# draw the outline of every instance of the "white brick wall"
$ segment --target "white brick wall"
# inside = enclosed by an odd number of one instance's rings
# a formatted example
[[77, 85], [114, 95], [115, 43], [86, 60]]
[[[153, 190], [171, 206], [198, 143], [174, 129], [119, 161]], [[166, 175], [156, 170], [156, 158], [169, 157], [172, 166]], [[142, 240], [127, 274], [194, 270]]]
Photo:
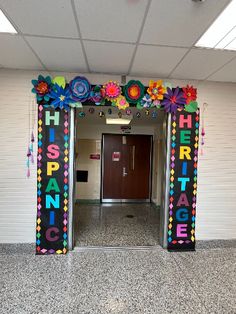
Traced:
[[[236, 208], [235, 204], [236, 166], [236, 84], [232, 84], [191, 82], [198, 87], [199, 103], [207, 102], [209, 105], [205, 114], [206, 143], [203, 156], [199, 156], [198, 200], [197, 205], [197, 214], [196, 233], [197, 239], [223, 239], [236, 238]], [[32, 99], [31, 88], [31, 79], [37, 77], [38, 72], [28, 71], [0, 70], [0, 167], [1, 171], [0, 180], [0, 242], [35, 242], [36, 196], [36, 172], [34, 167], [30, 178], [26, 179], [26, 154], [28, 139], [28, 108]], [[119, 79], [119, 77], [110, 76], [86, 75], [94, 83], [101, 83], [109, 79]], [[173, 85], [185, 85], [187, 82], [175, 81]], [[68, 80], [77, 74], [71, 73], [67, 75]], [[148, 83], [148, 79], [141, 79], [144, 84]]]

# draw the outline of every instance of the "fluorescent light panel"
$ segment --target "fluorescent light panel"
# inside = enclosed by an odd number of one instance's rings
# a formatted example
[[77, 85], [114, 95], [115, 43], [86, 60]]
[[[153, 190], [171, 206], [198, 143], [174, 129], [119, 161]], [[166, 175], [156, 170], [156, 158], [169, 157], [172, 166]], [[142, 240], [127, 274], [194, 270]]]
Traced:
[[131, 121], [131, 119], [119, 118], [106, 118], [106, 124], [111, 124], [124, 125], [128, 125]]
[[236, 0], [232, 0], [230, 3], [214, 22], [203, 35], [200, 39], [194, 46], [200, 47], [220, 49], [231, 50], [236, 50]]
[[0, 33], [9, 33], [16, 34], [17, 32], [16, 30], [7, 18], [2, 11], [1, 9], [0, 12]]

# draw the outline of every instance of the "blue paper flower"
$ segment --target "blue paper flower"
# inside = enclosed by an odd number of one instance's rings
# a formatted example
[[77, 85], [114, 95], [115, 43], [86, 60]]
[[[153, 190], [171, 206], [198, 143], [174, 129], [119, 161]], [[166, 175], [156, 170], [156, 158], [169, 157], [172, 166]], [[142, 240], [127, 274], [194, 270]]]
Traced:
[[68, 111], [70, 107], [69, 106], [70, 104], [75, 102], [75, 100], [73, 100], [71, 96], [71, 92], [69, 88], [64, 88], [55, 84], [49, 96], [53, 99], [51, 103], [51, 106], [55, 107], [53, 108], [58, 108], [67, 110]]
[[148, 94], [144, 95], [144, 96], [141, 101], [141, 106], [145, 108], [150, 108], [152, 104], [152, 100], [150, 95]]
[[31, 81], [34, 87], [32, 88], [32, 92], [36, 94], [37, 102], [39, 102], [43, 100], [47, 102], [49, 101], [49, 93], [51, 92], [52, 84], [51, 78], [49, 76], [45, 77], [42, 76], [42, 75], [38, 75], [38, 80], [33, 80]]
[[72, 99], [76, 101], [77, 102], [83, 102], [87, 100], [90, 96], [91, 85], [90, 84], [88, 80], [84, 77], [76, 76], [69, 84], [72, 96]]

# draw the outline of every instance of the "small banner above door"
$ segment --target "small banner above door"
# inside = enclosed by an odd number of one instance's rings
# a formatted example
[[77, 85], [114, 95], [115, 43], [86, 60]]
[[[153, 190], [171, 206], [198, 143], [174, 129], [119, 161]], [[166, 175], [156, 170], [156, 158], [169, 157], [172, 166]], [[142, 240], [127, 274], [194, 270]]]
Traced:
[[171, 140], [170, 173], [169, 211], [168, 234], [168, 250], [195, 250], [195, 227], [196, 207], [197, 185], [197, 173], [198, 151], [199, 129], [199, 110], [194, 113], [180, 112], [172, 113], [171, 118]]
[[37, 215], [36, 238], [36, 254], [65, 254], [67, 251], [67, 245], [68, 197], [68, 186], [69, 138], [69, 113], [64, 111], [51, 108], [46, 108], [39, 104], [38, 111], [38, 130], [37, 185]]

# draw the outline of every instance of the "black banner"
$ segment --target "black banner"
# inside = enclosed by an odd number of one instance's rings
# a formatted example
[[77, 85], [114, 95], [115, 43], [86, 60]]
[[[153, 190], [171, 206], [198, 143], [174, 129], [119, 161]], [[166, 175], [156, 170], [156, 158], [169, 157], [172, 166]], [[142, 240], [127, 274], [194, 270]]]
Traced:
[[51, 108], [46, 108], [39, 104], [38, 113], [38, 135], [37, 178], [37, 213], [36, 236], [36, 254], [65, 254], [67, 251], [67, 237], [68, 206], [69, 186], [68, 182], [69, 162], [69, 113], [64, 111]]
[[178, 113], [172, 114], [171, 125], [171, 149], [170, 172], [169, 212], [168, 235], [168, 250], [195, 250], [195, 227], [196, 207], [197, 185], [197, 173], [198, 151], [199, 129], [199, 110], [195, 113], [190, 113], [181, 111], [176, 111]]

